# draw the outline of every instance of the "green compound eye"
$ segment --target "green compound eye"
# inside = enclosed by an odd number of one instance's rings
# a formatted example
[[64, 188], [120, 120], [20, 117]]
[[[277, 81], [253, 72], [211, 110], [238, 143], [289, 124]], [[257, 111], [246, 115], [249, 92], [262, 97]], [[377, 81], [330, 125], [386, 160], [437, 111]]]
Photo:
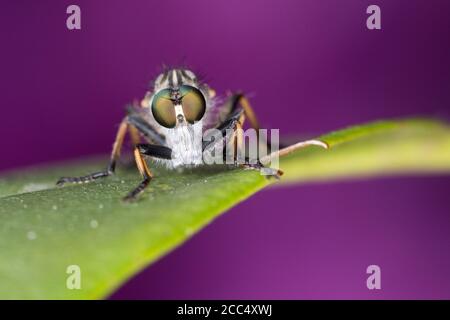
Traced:
[[206, 103], [205, 98], [201, 92], [196, 88], [191, 86], [183, 85], [180, 88], [181, 97], [181, 102], [183, 110], [184, 115], [187, 121], [191, 124], [193, 124], [201, 119], [205, 113], [206, 109]]
[[163, 126], [167, 128], [171, 128], [175, 127], [176, 123], [176, 118], [175, 111], [173, 103], [171, 99], [171, 91], [168, 89], [161, 90], [154, 96], [151, 108], [153, 116], [158, 123]]

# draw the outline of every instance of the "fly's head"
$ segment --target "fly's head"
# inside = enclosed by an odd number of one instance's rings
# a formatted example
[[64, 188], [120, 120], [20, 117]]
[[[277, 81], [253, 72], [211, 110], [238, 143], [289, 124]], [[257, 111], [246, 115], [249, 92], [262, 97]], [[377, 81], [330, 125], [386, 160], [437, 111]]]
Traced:
[[206, 110], [208, 95], [202, 86], [193, 72], [183, 69], [173, 69], [160, 74], [156, 79], [154, 83], [153, 93], [149, 98], [148, 105], [151, 109], [154, 119], [162, 126], [169, 129], [176, 129], [182, 127], [188, 127], [193, 125], [201, 120], [205, 114]]

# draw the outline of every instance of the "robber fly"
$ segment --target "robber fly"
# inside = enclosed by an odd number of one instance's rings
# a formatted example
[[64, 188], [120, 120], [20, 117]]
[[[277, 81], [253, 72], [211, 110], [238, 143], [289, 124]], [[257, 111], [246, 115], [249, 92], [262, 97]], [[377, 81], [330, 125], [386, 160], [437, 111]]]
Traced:
[[[128, 109], [128, 114], [121, 122], [113, 146], [109, 164], [106, 170], [79, 177], [63, 177], [58, 180], [57, 185], [61, 186], [67, 183], [87, 183], [114, 174], [117, 162], [126, 133], [129, 132], [134, 148], [134, 156], [137, 168], [144, 179], [124, 197], [124, 201], [135, 200], [149, 184], [153, 176], [144, 158], [144, 155], [161, 162], [169, 169], [173, 169], [204, 165], [202, 153], [216, 143], [223, 143], [223, 141], [212, 141], [206, 142], [196, 138], [195, 134], [201, 134], [210, 128], [214, 128], [224, 133], [230, 129], [234, 132], [242, 128], [246, 117], [253, 129], [258, 130], [259, 126], [256, 116], [247, 98], [241, 93], [230, 94], [223, 103], [219, 103], [214, 91], [205, 83], [199, 80], [192, 71], [185, 69], [169, 69], [158, 75], [154, 82], [152, 90], [146, 94], [140, 105]], [[316, 140], [308, 140], [277, 151], [279, 156], [308, 145], [318, 145], [327, 148], [324, 142]], [[258, 161], [254, 163], [247, 162], [239, 165], [247, 168], [260, 169], [265, 167]], [[274, 170], [269, 174], [276, 177], [282, 174], [281, 170]], [[142, 138], [147, 143], [140, 143]], [[239, 140], [235, 139], [234, 144]]]

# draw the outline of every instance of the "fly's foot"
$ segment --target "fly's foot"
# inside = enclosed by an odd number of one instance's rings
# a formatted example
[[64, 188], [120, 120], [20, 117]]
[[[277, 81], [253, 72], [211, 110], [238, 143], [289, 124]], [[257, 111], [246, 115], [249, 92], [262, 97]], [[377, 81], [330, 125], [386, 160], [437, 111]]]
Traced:
[[91, 182], [100, 178], [103, 178], [109, 176], [113, 174], [113, 171], [109, 170], [106, 171], [98, 172], [90, 174], [85, 176], [77, 177], [61, 177], [56, 183], [56, 185], [61, 187], [68, 183], [77, 184], [87, 183]]
[[123, 201], [128, 203], [133, 202], [137, 200], [139, 195], [142, 193], [149, 184], [151, 180], [151, 178], [145, 178], [136, 188], [131, 191], [122, 199]]
[[268, 178], [276, 178], [278, 181], [283, 174], [283, 170], [267, 167], [266, 167], [259, 161], [255, 162], [257, 163], [246, 163], [241, 165], [244, 169], [255, 170], [259, 170], [261, 174], [266, 176]]

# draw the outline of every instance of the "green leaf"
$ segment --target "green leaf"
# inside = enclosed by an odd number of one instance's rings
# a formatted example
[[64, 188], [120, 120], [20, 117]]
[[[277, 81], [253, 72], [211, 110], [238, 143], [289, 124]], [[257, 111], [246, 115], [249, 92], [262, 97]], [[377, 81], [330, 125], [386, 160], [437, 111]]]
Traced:
[[450, 168], [450, 125], [436, 120], [422, 119], [410, 119], [397, 121], [380, 121], [336, 131], [317, 138], [325, 142], [331, 147], [325, 152], [319, 146], [301, 150], [282, 159], [280, 164], [285, 173], [280, 182], [284, 184], [345, 178], [410, 174], [428, 174], [448, 172]]
[[[214, 167], [192, 170], [182, 173], [167, 171], [161, 168], [154, 169], [155, 177], [147, 191], [137, 203], [125, 204], [119, 200], [140, 181], [135, 170], [120, 170], [116, 176], [95, 183], [54, 188], [54, 183], [60, 175], [81, 175], [104, 167], [105, 161], [96, 160], [75, 164], [15, 172], [0, 179], [0, 298], [47, 299], [77, 299], [104, 298], [135, 273], [176, 247], [229, 208], [272, 183], [274, 179], [269, 180], [255, 171]], [[441, 173], [450, 171], [450, 128], [447, 124], [430, 120], [411, 119], [398, 121], [384, 121], [337, 131], [320, 137], [330, 145], [329, 151], [315, 146], [300, 150], [282, 159], [280, 164], [285, 174], [275, 185], [365, 176], [414, 173]], [[67, 267], [75, 264], [81, 268], [81, 290], [66, 288]]]

